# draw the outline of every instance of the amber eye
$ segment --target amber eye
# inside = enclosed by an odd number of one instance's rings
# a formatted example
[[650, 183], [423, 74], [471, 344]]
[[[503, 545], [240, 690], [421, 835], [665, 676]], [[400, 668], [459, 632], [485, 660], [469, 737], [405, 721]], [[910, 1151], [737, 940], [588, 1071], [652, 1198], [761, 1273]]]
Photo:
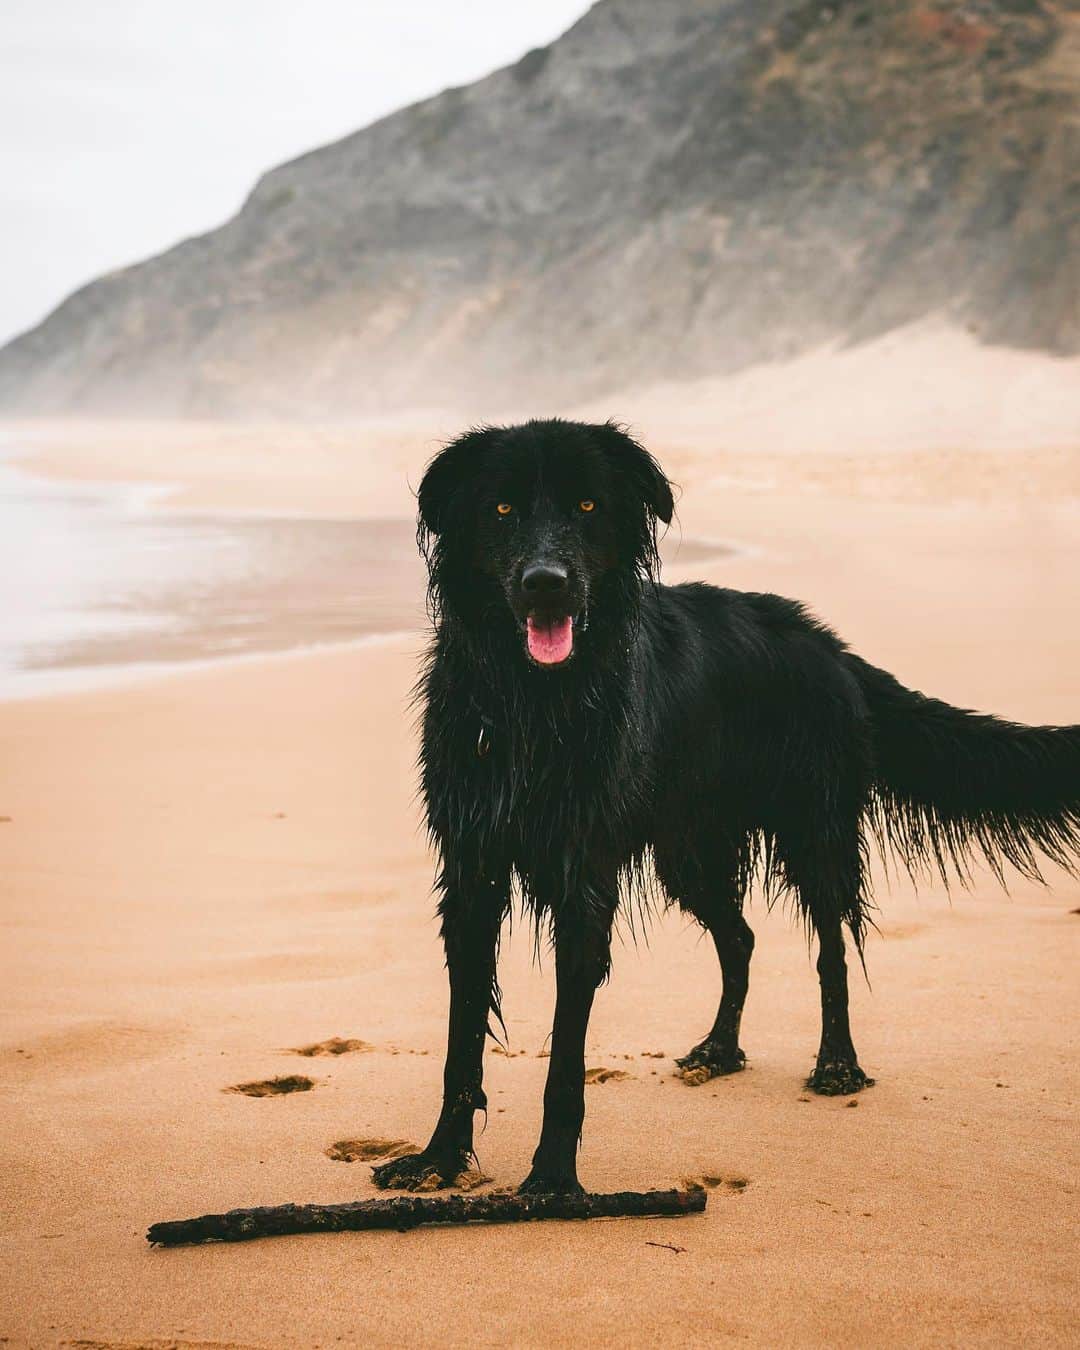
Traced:
[[579, 509], [585, 513], [590, 513], [595, 510], [596, 504], [592, 499], [585, 499], [579, 502]]
[[504, 516], [508, 515], [512, 512], [513, 508], [511, 504], [503, 502], [497, 504], [496, 509], [499, 515]]

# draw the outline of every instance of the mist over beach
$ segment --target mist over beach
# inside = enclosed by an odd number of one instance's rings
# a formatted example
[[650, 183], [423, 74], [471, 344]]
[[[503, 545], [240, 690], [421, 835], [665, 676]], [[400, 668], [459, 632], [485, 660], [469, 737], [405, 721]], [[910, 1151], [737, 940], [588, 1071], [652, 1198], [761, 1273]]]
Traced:
[[[876, 929], [850, 991], [871, 1091], [828, 1099], [804, 1091], [819, 1024], [812, 949], [793, 914], [754, 893], [746, 913], [759, 942], [742, 1032], [749, 1070], [687, 1088], [673, 1064], [712, 1019], [721, 978], [711, 944], [678, 912], [654, 912], [642, 933], [622, 922], [589, 1030], [581, 1177], [590, 1191], [707, 1186], [704, 1217], [307, 1236], [162, 1253], [146, 1247], [149, 1222], [249, 1205], [375, 1198], [368, 1163], [425, 1140], [438, 1110], [448, 995], [416, 776], [415, 687], [430, 629], [415, 493], [431, 455], [468, 426], [546, 416], [627, 423], [676, 484], [676, 516], [661, 543], [665, 577], [798, 598], [863, 657], [938, 699], [1024, 723], [1068, 727], [1080, 721], [1080, 244], [1075, 212], [1080, 23], [1066, 5], [842, 0], [616, 0], [445, 16], [419, 0], [389, 17], [334, 4], [303, 14], [216, 11], [88, 18], [59, 1], [4, 16], [14, 182], [5, 268], [42, 274], [0, 297], [0, 553], [0, 876], [5, 1270], [0, 1335], [15, 1346], [652, 1345], [1072, 1345], [1077, 1337], [1076, 1225], [1080, 884], [1051, 865], [1043, 888], [1006, 868], [1007, 895], [986, 867], [951, 892], [873, 867]], [[551, 951], [519, 920], [502, 934], [506, 1044], [486, 1054], [487, 1122], [476, 1149], [492, 1188], [522, 1180], [539, 1128], [554, 985]], [[95, 279], [62, 219], [94, 210], [121, 218]], [[139, 109], [167, 138], [176, 172], [141, 183]], [[214, 138], [187, 105], [203, 80], [220, 128], [221, 164], [196, 172]], [[66, 112], [29, 134], [21, 115], [52, 89]], [[291, 120], [278, 104], [319, 82], [327, 88]], [[302, 1091], [247, 1090], [298, 1077]], [[94, 186], [94, 162], [124, 164]]]

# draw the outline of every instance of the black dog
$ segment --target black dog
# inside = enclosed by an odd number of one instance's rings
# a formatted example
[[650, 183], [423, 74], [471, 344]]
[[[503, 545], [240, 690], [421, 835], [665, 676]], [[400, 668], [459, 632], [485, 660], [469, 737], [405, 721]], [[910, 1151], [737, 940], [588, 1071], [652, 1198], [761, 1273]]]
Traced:
[[473, 1154], [473, 1112], [484, 1107], [482, 1057], [490, 1012], [500, 1017], [496, 962], [499, 933], [515, 882], [526, 905], [554, 931], [557, 995], [542, 1133], [523, 1191], [576, 1191], [576, 1154], [584, 1113], [584, 1044], [594, 991], [608, 973], [610, 932], [618, 903], [657, 877], [666, 895], [711, 931], [723, 971], [723, 994], [713, 1028], [679, 1063], [697, 1079], [742, 1068], [739, 1028], [754, 938], [741, 913], [749, 883], [758, 874], [769, 897], [789, 891], [818, 936], [823, 1029], [811, 1089], [832, 1095], [868, 1086], [850, 1037], [843, 924], [860, 952], [868, 920], [867, 837], [894, 851], [909, 868], [960, 872], [979, 854], [1000, 874], [1005, 862], [1038, 877], [1037, 852], [1073, 870], [1080, 847], [1080, 727], [1030, 728], [959, 710], [910, 690], [853, 654], [798, 604], [777, 596], [657, 582], [656, 524], [674, 514], [670, 485], [652, 456], [617, 427], [554, 421], [470, 431], [436, 455], [419, 488], [419, 539], [428, 561], [435, 636], [420, 687], [424, 712], [421, 766], [430, 832], [442, 860], [437, 889], [451, 990], [443, 1108], [428, 1147], [375, 1169], [379, 1186], [450, 1184]]

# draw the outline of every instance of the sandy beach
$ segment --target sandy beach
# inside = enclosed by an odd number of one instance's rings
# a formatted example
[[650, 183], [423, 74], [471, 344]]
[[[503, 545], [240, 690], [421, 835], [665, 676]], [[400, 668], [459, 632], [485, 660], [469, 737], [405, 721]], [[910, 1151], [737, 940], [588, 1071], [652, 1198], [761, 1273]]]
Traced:
[[[132, 685], [0, 704], [0, 901], [3, 971], [0, 1339], [17, 1346], [172, 1347], [386, 1345], [1076, 1345], [1077, 1302], [1080, 884], [1054, 873], [1048, 891], [1018, 880], [1008, 897], [983, 873], [970, 892], [879, 882], [880, 931], [867, 946], [870, 984], [853, 978], [854, 1038], [876, 1087], [852, 1100], [813, 1098], [802, 1089], [817, 1043], [817, 986], [804, 935], [781, 912], [749, 914], [759, 940], [743, 1034], [750, 1070], [691, 1090], [673, 1077], [673, 1061], [708, 1028], [720, 983], [712, 949], [676, 915], [656, 918], [646, 944], [625, 934], [589, 1030], [589, 1064], [627, 1074], [589, 1087], [580, 1174], [590, 1189], [649, 1188], [710, 1179], [704, 1218], [307, 1237], [171, 1251], [148, 1249], [147, 1223], [236, 1206], [374, 1196], [366, 1163], [333, 1161], [325, 1152], [339, 1140], [425, 1140], [438, 1106], [446, 995], [415, 790], [410, 695], [423, 634], [178, 673]], [[683, 489], [679, 524], [686, 536], [735, 545], [733, 555], [676, 563], [670, 575], [799, 596], [861, 652], [917, 689], [1028, 722], [1080, 721], [1080, 452], [1056, 431], [1034, 446], [928, 441], [814, 452], [710, 444], [687, 424], [666, 434], [659, 404], [651, 443]], [[411, 514], [410, 486], [445, 426], [327, 429], [43, 425], [8, 428], [48, 473], [175, 482], [184, 506], [400, 519]], [[553, 980], [522, 925], [505, 942], [502, 974], [511, 1054], [488, 1054], [489, 1118], [477, 1146], [483, 1172], [506, 1186], [525, 1175], [539, 1125]], [[295, 1073], [315, 1080], [309, 1091], [257, 1098], [223, 1088]], [[365, 1043], [349, 1054], [307, 1057], [295, 1051], [337, 1036]]]

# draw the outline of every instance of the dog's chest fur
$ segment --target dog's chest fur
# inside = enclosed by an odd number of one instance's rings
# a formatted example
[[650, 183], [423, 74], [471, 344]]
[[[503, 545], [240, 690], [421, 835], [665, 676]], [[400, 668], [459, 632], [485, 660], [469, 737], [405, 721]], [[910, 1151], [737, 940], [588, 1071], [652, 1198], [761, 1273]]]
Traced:
[[630, 719], [625, 682], [608, 671], [604, 677], [553, 680], [549, 674], [518, 668], [472, 670], [437, 655], [424, 683], [425, 708], [422, 765], [423, 789], [432, 833], [442, 852], [465, 851], [467, 864], [494, 878], [514, 869], [528, 901], [538, 908], [558, 908], [577, 891], [613, 878], [644, 846], [647, 788], [638, 731]]

